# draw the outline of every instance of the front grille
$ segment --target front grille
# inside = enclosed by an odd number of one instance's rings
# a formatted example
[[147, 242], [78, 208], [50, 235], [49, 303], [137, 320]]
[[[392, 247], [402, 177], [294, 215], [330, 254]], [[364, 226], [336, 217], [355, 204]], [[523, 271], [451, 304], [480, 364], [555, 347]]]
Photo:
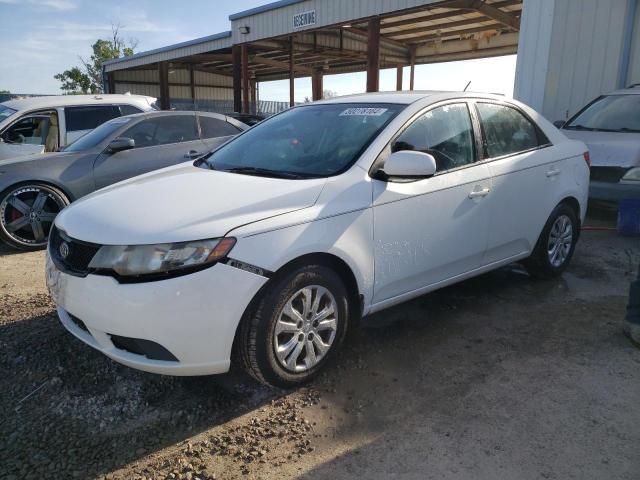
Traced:
[[60, 270], [75, 276], [86, 276], [89, 272], [89, 264], [101, 246], [73, 239], [69, 237], [54, 225], [50, 231], [49, 249], [51, 258]]
[[618, 183], [629, 169], [621, 167], [597, 167], [592, 166], [590, 170], [590, 179], [592, 180], [610, 183]]

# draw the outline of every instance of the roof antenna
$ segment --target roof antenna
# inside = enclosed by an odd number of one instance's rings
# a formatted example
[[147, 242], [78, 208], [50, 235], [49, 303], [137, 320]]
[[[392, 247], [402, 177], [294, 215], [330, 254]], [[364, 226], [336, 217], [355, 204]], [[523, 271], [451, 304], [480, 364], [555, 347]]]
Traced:
[[466, 92], [468, 88], [472, 82], [470, 80], [465, 87], [463, 91], [464, 92]]

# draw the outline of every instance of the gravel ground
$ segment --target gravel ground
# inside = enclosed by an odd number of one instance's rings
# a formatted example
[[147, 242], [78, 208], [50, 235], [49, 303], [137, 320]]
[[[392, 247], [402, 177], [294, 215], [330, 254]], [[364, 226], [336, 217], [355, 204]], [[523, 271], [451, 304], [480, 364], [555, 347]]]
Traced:
[[[69, 335], [57, 321], [43, 283], [43, 252], [14, 254], [0, 249], [0, 478], [224, 479], [229, 478], [399, 478], [637, 479], [640, 475], [640, 352], [621, 333], [628, 286], [640, 260], [640, 241], [606, 232], [584, 232], [572, 265], [561, 279], [545, 282], [533, 281], [517, 267], [506, 268], [420, 298], [368, 318], [332, 368], [306, 388], [291, 392], [276, 391], [257, 385], [239, 372], [215, 377], [174, 378], [142, 373], [117, 365]], [[607, 225], [607, 218], [591, 218], [590, 224]]]

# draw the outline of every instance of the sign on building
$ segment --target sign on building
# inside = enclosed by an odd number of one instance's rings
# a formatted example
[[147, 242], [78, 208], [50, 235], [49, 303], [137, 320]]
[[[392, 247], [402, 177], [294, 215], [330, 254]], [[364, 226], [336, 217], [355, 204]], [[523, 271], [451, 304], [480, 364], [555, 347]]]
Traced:
[[316, 23], [316, 12], [317, 11], [313, 10], [308, 11], [296, 14], [293, 17], [293, 29], [298, 29], [317, 24]]

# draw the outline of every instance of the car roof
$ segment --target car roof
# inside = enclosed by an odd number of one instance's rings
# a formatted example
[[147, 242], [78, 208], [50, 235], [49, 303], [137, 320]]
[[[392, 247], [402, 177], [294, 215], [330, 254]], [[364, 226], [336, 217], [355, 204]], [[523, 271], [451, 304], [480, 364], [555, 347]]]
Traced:
[[328, 104], [343, 103], [383, 103], [410, 104], [422, 100], [430, 98], [441, 100], [460, 98], [479, 98], [477, 97], [500, 100], [505, 100], [504, 96], [497, 94], [492, 94], [473, 92], [447, 91], [425, 91], [380, 92], [359, 94], [343, 96], [319, 101], [313, 103], [324, 103]]
[[115, 94], [99, 94], [95, 95], [57, 95], [16, 99], [6, 101], [1, 104], [18, 111], [45, 108], [51, 108], [69, 106], [93, 105], [102, 103], [107, 104], [117, 103], [134, 104], [142, 103], [149, 105], [156, 100], [154, 97], [139, 95]]

